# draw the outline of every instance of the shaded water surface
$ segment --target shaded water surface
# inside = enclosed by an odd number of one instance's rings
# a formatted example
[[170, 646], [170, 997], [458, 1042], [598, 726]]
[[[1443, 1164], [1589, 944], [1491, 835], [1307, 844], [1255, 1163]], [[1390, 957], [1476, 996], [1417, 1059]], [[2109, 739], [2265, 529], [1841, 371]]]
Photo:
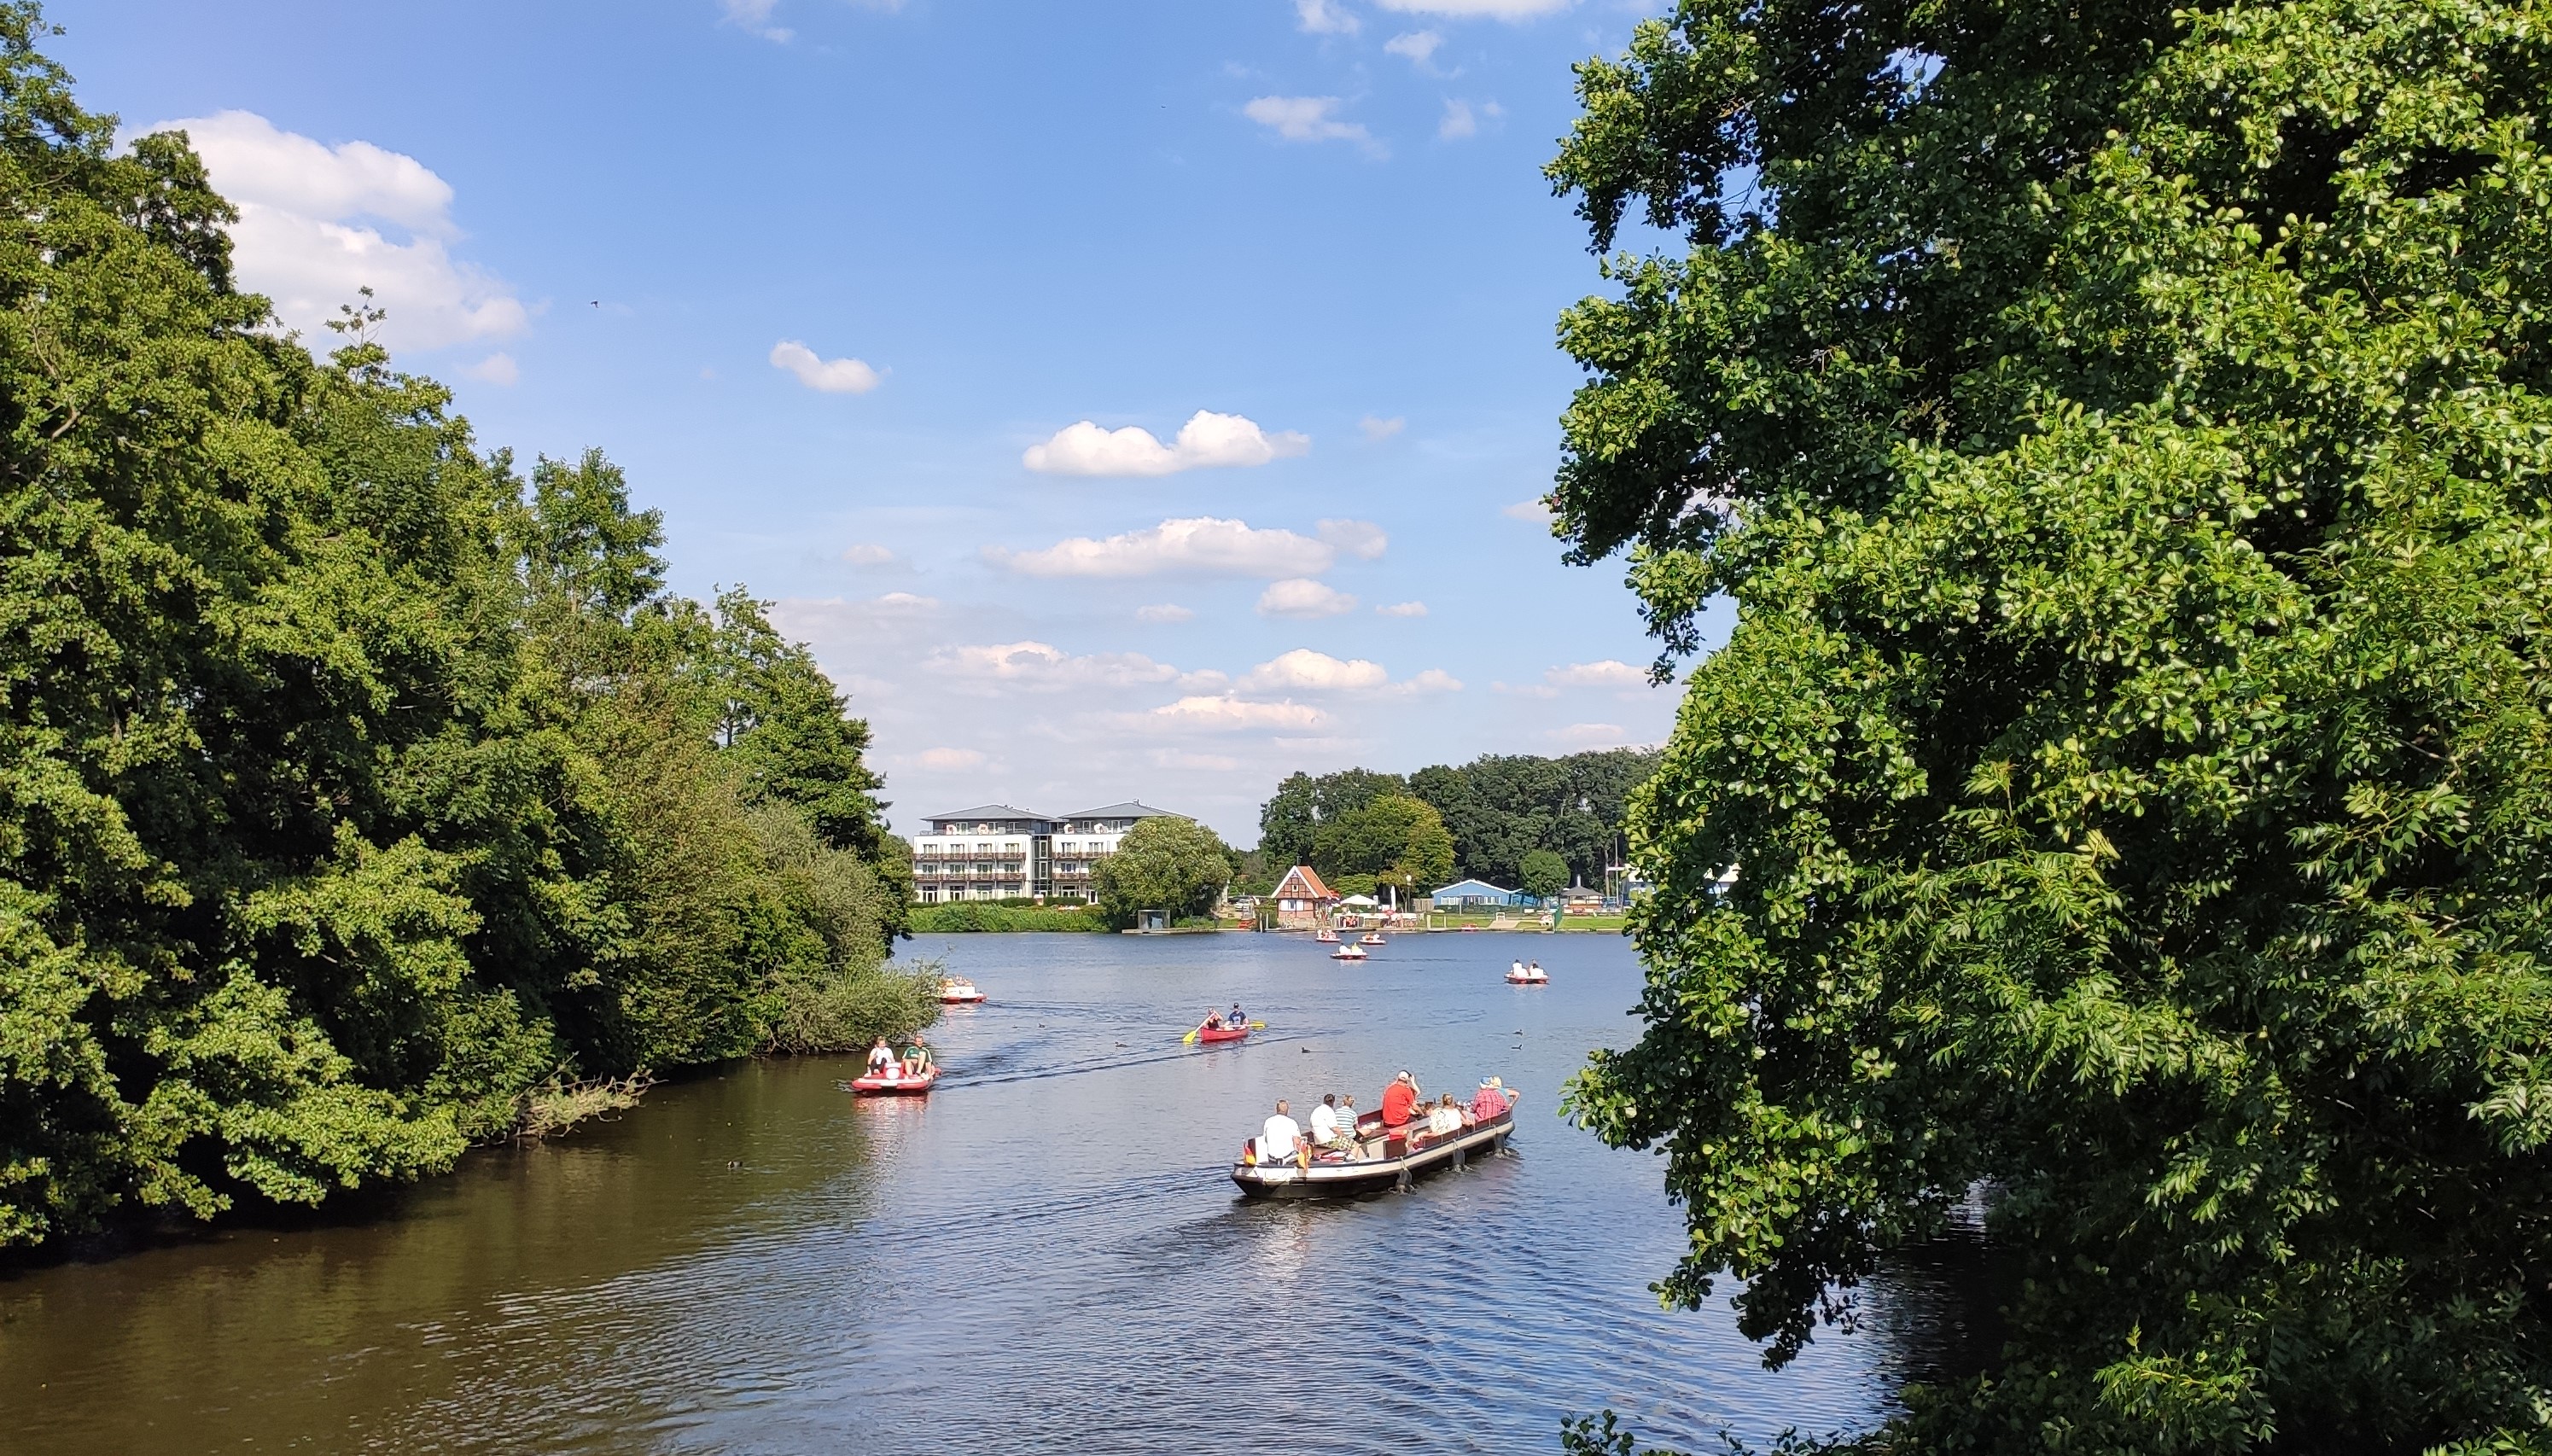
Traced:
[[[1766, 1374], [1725, 1310], [1661, 1314], [1647, 1288], [1678, 1255], [1682, 1227], [1650, 1157], [1607, 1150], [1553, 1115], [1556, 1088], [1591, 1047], [1630, 1040], [1639, 971], [1618, 938], [1436, 934], [1402, 938], [1361, 967], [1334, 966], [1300, 936], [988, 935], [924, 939], [994, 999], [952, 1012], [933, 1035], [950, 1075], [926, 1101], [856, 1101], [835, 1089], [854, 1069], [842, 1059], [777, 1060], [655, 1091], [634, 1113], [545, 1147], [476, 1153], [456, 1174], [310, 1226], [229, 1228], [198, 1241], [0, 1278], [0, 1452], [79, 1456], [158, 1451], [935, 1452], [1509, 1451], [1553, 1449], [1560, 1416], [1612, 1405], [1650, 1439], [1713, 1450], [1721, 1427], [1757, 1440], [1787, 1424], [1822, 1431], [1873, 1422], [1903, 1372], [1927, 1364], [1941, 1321], [1923, 1297], [1877, 1291], [1869, 1334], [1823, 1340], [1786, 1371]], [[1460, 1094], [1493, 1072], [1525, 1090], [1513, 1154], [1351, 1204], [1244, 1203], [1224, 1169], [1279, 1094], [1303, 1117], [1323, 1091], [1352, 1092], [1367, 1109], [1399, 1066]], [[1238, 1047], [1185, 1049], [1176, 1038], [1210, 1006], [1237, 1000], [1269, 1028]], [[1514, 955], [1538, 956], [1554, 977], [1545, 988], [1507, 988], [1498, 975]]]

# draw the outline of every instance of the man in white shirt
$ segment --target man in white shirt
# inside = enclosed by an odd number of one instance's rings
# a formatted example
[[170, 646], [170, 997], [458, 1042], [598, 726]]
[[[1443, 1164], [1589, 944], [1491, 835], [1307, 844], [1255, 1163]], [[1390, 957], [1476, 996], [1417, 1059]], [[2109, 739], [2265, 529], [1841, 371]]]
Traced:
[[1326, 1095], [1322, 1104], [1316, 1107], [1311, 1115], [1309, 1127], [1310, 1141], [1315, 1149], [1329, 1148], [1341, 1141], [1340, 1119], [1335, 1104], [1336, 1098], [1334, 1092]]
[[1275, 1105], [1275, 1111], [1265, 1122], [1259, 1139], [1258, 1156], [1262, 1164], [1293, 1160], [1308, 1162], [1308, 1146], [1300, 1125], [1289, 1114], [1289, 1102], [1280, 1098]]

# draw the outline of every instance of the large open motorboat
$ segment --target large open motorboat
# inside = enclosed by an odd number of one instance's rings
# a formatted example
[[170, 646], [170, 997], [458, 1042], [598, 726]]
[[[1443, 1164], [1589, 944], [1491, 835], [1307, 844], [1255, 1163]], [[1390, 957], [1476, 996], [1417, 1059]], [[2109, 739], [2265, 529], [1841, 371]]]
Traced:
[[1513, 1105], [1506, 1114], [1437, 1137], [1394, 1131], [1386, 1136], [1378, 1113], [1365, 1113], [1357, 1122], [1358, 1141], [1352, 1153], [1317, 1153], [1307, 1167], [1292, 1160], [1260, 1163], [1249, 1150], [1231, 1170], [1230, 1179], [1250, 1197], [1347, 1196], [1408, 1187], [1415, 1178], [1444, 1167], [1462, 1167], [1471, 1159], [1491, 1156], [1502, 1148], [1513, 1131]]

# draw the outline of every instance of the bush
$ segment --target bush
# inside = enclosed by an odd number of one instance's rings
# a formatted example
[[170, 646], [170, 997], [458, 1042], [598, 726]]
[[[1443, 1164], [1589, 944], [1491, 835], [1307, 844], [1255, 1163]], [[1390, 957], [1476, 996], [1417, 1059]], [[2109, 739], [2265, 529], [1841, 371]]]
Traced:
[[1059, 932], [1100, 932], [1111, 929], [1103, 913], [1094, 907], [1078, 905], [1015, 905], [993, 902], [963, 901], [945, 904], [915, 906], [910, 910], [909, 927], [915, 933], [1012, 932], [1050, 931]]

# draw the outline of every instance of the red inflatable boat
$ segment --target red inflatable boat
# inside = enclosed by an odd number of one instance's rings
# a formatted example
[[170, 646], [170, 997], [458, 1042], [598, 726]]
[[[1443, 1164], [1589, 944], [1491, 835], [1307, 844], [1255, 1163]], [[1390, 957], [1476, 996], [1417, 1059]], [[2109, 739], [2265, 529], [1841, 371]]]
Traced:
[[1249, 1035], [1248, 1027], [1232, 1028], [1206, 1028], [1200, 1027], [1195, 1034], [1199, 1044], [1209, 1044], [1239, 1041]]
[[939, 1078], [940, 1069], [933, 1067], [919, 1077], [887, 1078], [875, 1075], [864, 1076], [850, 1082], [849, 1086], [855, 1093], [863, 1095], [914, 1095], [926, 1093]]

